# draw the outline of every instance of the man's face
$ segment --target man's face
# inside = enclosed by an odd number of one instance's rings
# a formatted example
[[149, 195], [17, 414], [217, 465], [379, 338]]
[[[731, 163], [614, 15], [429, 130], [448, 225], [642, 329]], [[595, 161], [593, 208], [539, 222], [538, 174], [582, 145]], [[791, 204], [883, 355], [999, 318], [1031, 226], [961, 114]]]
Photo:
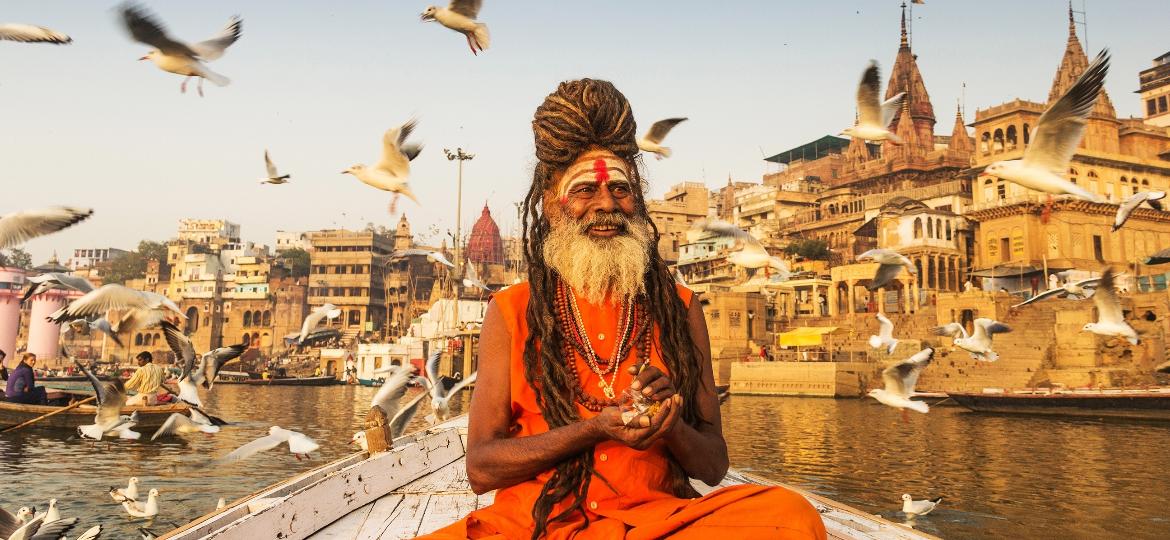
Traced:
[[574, 221], [583, 228], [583, 233], [594, 239], [610, 238], [627, 232], [624, 218], [613, 219], [612, 214], [619, 213], [628, 218], [634, 216], [635, 206], [629, 164], [609, 151], [597, 149], [585, 152], [559, 176], [555, 188], [555, 203], [561, 207], [560, 217]]

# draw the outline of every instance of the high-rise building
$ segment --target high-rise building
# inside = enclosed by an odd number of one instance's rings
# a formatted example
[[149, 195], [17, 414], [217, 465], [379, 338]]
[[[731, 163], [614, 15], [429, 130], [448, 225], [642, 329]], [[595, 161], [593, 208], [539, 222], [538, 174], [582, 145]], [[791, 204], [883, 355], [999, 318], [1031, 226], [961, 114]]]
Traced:
[[1162, 127], [1170, 126], [1170, 74], [1170, 51], [1153, 60], [1153, 66], [1140, 72], [1139, 77], [1140, 87], [1139, 92], [1144, 105], [1145, 121], [1150, 124]]

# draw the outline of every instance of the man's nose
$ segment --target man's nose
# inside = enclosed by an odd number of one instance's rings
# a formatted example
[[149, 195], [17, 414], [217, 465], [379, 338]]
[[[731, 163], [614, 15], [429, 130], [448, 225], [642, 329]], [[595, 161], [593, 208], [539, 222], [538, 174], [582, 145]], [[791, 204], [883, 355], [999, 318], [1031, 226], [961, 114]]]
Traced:
[[613, 212], [616, 207], [616, 201], [612, 195], [607, 185], [603, 185], [598, 191], [595, 199], [595, 211]]

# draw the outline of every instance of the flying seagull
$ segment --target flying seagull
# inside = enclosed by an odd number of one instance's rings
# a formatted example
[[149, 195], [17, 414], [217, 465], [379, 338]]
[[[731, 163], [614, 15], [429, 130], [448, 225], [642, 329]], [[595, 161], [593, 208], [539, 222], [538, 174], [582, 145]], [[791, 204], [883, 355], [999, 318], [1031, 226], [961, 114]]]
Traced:
[[433, 5], [426, 8], [420, 17], [423, 22], [437, 22], [443, 26], [460, 33], [464, 34], [473, 55], [487, 49], [490, 44], [490, 36], [486, 24], [479, 23], [475, 20], [482, 5], [482, 0], [451, 0], [447, 8], [441, 8]]
[[998, 177], [1038, 191], [1054, 194], [1069, 194], [1076, 198], [1092, 202], [1103, 202], [1099, 196], [1067, 180], [1064, 176], [1069, 168], [1069, 163], [1086, 129], [1086, 119], [1092, 111], [1100, 93], [1109, 67], [1109, 55], [1107, 50], [1102, 50], [1069, 90], [1057, 100], [1042, 114], [1032, 132], [1030, 145], [1025, 148], [1022, 159], [999, 161], [991, 164], [980, 174]]
[[992, 339], [995, 334], [1010, 332], [1011, 328], [1005, 324], [988, 318], [976, 318], [973, 323], [974, 332], [969, 336], [963, 327], [957, 323], [952, 323], [938, 327], [933, 331], [936, 335], [953, 337], [953, 344], [958, 347], [969, 352], [975, 360], [994, 362], [1000, 357], [992, 348]]
[[871, 60], [869, 65], [864, 72], [857, 91], [856, 104], [858, 116], [857, 125], [844, 129], [840, 134], [871, 141], [889, 140], [892, 144], [903, 145], [902, 139], [889, 129], [891, 123], [901, 104], [905, 92], [899, 93], [888, 100], [882, 101], [880, 97], [881, 93], [881, 80], [880, 69], [876, 60]]
[[1163, 249], [1154, 253], [1143, 261], [1144, 264], [1149, 265], [1158, 265], [1170, 262], [1170, 248]]
[[203, 97], [202, 84], [203, 79], [207, 79], [219, 86], [225, 86], [230, 83], [229, 79], [208, 69], [203, 63], [221, 58], [227, 48], [238, 40], [242, 31], [242, 20], [237, 16], [233, 16], [221, 31], [206, 40], [190, 44], [175, 40], [167, 35], [165, 26], [144, 8], [128, 2], [122, 6], [121, 13], [124, 26], [134, 40], [155, 48], [138, 60], [151, 60], [159, 68], [165, 71], [186, 76], [180, 88], [185, 93], [187, 83], [191, 77], [199, 77], [197, 92]]
[[42, 26], [13, 23], [0, 23], [0, 41], [4, 40], [29, 43], [37, 43], [68, 44], [72, 42], [72, 38], [67, 35]]
[[477, 272], [475, 264], [464, 264], [465, 275], [463, 281], [463, 286], [469, 288], [477, 288], [489, 293], [494, 292], [495, 291], [491, 288], [480, 279]]
[[669, 132], [678, 124], [688, 119], [684, 117], [679, 118], [671, 118], [657, 121], [651, 127], [642, 137], [637, 140], [637, 147], [643, 151], [654, 153], [656, 158], [660, 160], [671, 156], [671, 148], [660, 145]]
[[261, 184], [272, 184], [277, 185], [287, 183], [291, 175], [288, 174], [280, 175], [274, 163], [271, 161], [268, 150], [266, 148], [264, 155], [267, 175], [267, 179], [261, 182]]
[[24, 523], [12, 531], [7, 540], [57, 540], [61, 538], [75, 526], [78, 518], [71, 518], [49, 523], [44, 523], [44, 517], [41, 516]]
[[943, 499], [942, 497], [926, 500], [913, 500], [910, 494], [903, 494], [901, 498], [903, 502], [902, 512], [908, 516], [918, 516], [925, 515], [934, 510]]
[[426, 383], [430, 392], [432, 412], [427, 418], [428, 422], [434, 423], [438, 421], [445, 421], [450, 413], [450, 400], [456, 396], [460, 391], [474, 383], [476, 379], [477, 372], [466, 377], [447, 390], [440, 380], [438, 371], [442, 351], [435, 351], [430, 355], [425, 365], [427, 378]]
[[16, 246], [34, 238], [62, 230], [85, 220], [93, 214], [94, 210], [61, 206], [17, 212], [0, 217], [0, 249], [6, 249]]
[[401, 436], [419, 408], [424, 398], [428, 397], [428, 392], [421, 392], [404, 404], [400, 403], [406, 392], [409, 383], [416, 379], [413, 367], [399, 367], [384, 382], [371, 402], [371, 408], [377, 407], [382, 410], [388, 420], [388, 427], [392, 439]]
[[89, 369], [78, 360], [73, 361], [87, 378], [95, 391], [97, 406], [94, 424], [80, 426], [76, 429], [82, 437], [100, 441], [104, 435], [120, 434], [128, 429], [127, 423], [136, 422], [136, 416], [127, 417], [121, 415], [121, 410], [125, 405], [126, 397], [124, 388], [121, 379], [116, 379], [112, 382], [106, 382], [101, 380]]
[[325, 319], [333, 319], [341, 316], [341, 310], [332, 304], [327, 303], [318, 307], [309, 313], [304, 320], [297, 342], [299, 344], [304, 343], [311, 331], [315, 330]]
[[84, 294], [93, 290], [93, 285], [85, 278], [62, 273], [52, 272], [26, 278], [30, 285], [22, 298], [21, 303], [25, 302], [32, 297], [52, 290], [77, 291]]
[[875, 291], [895, 279], [902, 268], [906, 268], [909, 273], [916, 274], [916, 267], [910, 259], [892, 250], [884, 249], [870, 249], [857, 257], [858, 261], [871, 260], [880, 264], [870, 284], [865, 287], [870, 291]]
[[877, 335], [871, 335], [868, 341], [869, 345], [875, 349], [886, 349], [887, 354], [893, 354], [899, 341], [893, 337], [893, 332], [894, 328], [893, 324], [886, 316], [881, 313], [877, 313], [876, 317], [879, 322], [879, 331]]
[[262, 451], [273, 449], [283, 443], [287, 443], [290, 451], [299, 459], [303, 456], [319, 449], [319, 445], [303, 434], [298, 432], [285, 429], [278, 426], [272, 426], [269, 430], [269, 435], [254, 440], [240, 447], [217, 461], [224, 463], [232, 463], [248, 458]]
[[163, 295], [150, 291], [142, 291], [129, 288], [119, 284], [107, 284], [89, 292], [48, 316], [47, 320], [58, 324], [79, 319], [87, 319], [94, 316], [104, 316], [92, 326], [110, 335], [126, 334], [136, 330], [155, 326], [172, 314], [183, 319], [187, 318], [175, 303]]
[[1166, 197], [1166, 192], [1158, 191], [1153, 191], [1149, 192], [1139, 192], [1130, 196], [1119, 205], [1112, 227], [1112, 231], [1116, 231], [1122, 227], [1129, 218], [1132, 212], [1145, 203], [1155, 210], [1162, 211], [1164, 206], [1158, 201]]
[[168, 418], [151, 437], [152, 441], [163, 435], [172, 434], [201, 433], [213, 434], [219, 432], [221, 428], [217, 426], [197, 423], [187, 416], [180, 413], [172, 413]]
[[1134, 345], [1139, 344], [1139, 339], [1134, 329], [1126, 322], [1115, 285], [1115, 277], [1112, 268], [1106, 268], [1101, 278], [1096, 293], [1092, 296], [1098, 312], [1098, 318], [1096, 323], [1087, 323], [1083, 326], [1082, 331], [1088, 331], [1102, 336], [1124, 338]]
[[727, 238], [732, 238], [742, 242], [743, 246], [740, 250], [730, 253], [726, 258], [729, 263], [749, 269], [755, 269], [764, 268], [766, 276], [770, 277], [774, 268], [783, 280], [787, 280], [792, 274], [786, 262], [768, 253], [760, 241], [747, 232], [732, 224], [721, 220], [703, 220], [697, 221], [693, 226], [694, 230], [710, 233]]
[[446, 258], [445, 255], [440, 252], [436, 251], [431, 251], [427, 253], [427, 257], [428, 261], [441, 264], [450, 268], [454, 268], [456, 265]]
[[907, 359], [886, 368], [882, 373], [884, 388], [872, 390], [867, 394], [883, 404], [896, 408], [914, 410], [921, 413], [927, 413], [929, 409], [926, 403], [909, 399], [914, 395], [914, 389], [921, 372], [932, 360], [934, 353], [934, 349], [928, 347], [916, 353]]
[[1018, 308], [1031, 303], [1054, 297], [1076, 299], [1084, 299], [1090, 297], [1090, 292], [1098, 286], [1101, 278], [1091, 278], [1071, 283], [1067, 283], [1060, 287], [1048, 290], [1038, 294], [1021, 303], [1010, 306], [1013, 308]]
[[372, 167], [361, 164], [353, 165], [340, 174], [351, 174], [364, 183], [381, 190], [396, 193], [390, 205], [390, 212], [394, 214], [398, 196], [406, 196], [415, 202], [420, 203], [408, 185], [410, 170], [410, 162], [418, 156], [422, 149], [422, 145], [404, 143], [417, 125], [417, 120], [411, 119], [399, 127], [388, 129], [383, 136], [383, 148], [381, 160]]

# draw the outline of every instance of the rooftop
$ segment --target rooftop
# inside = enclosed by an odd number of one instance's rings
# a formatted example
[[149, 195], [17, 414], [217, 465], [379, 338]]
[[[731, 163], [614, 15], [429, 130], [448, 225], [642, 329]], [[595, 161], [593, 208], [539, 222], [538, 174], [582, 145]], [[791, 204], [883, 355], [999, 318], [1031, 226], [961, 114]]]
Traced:
[[766, 158], [765, 161], [787, 165], [796, 160], [814, 160], [833, 153], [840, 153], [841, 149], [849, 145], [850, 139], [838, 137], [831, 135], [826, 135], [820, 138]]

